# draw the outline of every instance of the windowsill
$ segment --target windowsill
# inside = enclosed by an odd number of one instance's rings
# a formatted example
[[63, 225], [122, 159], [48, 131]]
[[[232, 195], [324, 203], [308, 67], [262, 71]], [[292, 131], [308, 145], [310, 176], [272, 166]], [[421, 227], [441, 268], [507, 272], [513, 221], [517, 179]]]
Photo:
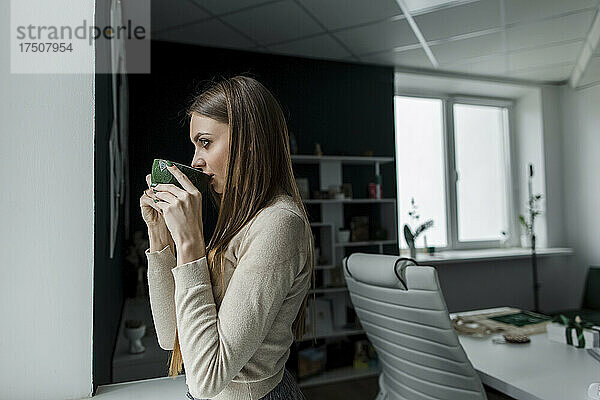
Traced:
[[[464, 262], [479, 262], [514, 259], [523, 259], [531, 256], [531, 250], [527, 248], [514, 247], [516, 248], [498, 248], [488, 249], [466, 250], [454, 250], [437, 252], [433, 255], [421, 253], [417, 253], [416, 260], [418, 263], [437, 264], [442, 264]], [[560, 256], [565, 256], [573, 254], [572, 248], [541, 248], [536, 250], [537, 257]]]

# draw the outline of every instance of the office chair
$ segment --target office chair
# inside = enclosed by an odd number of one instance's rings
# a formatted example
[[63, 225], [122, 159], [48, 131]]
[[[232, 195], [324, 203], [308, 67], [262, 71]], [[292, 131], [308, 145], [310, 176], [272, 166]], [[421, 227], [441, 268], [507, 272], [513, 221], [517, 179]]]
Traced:
[[413, 260], [391, 255], [353, 253], [342, 260], [345, 278], [353, 306], [369, 340], [377, 352], [382, 369], [379, 379], [379, 392], [375, 400], [423, 400], [427, 399], [462, 400], [487, 400], [486, 393], [479, 376], [468, 359], [452, 327], [445, 301], [440, 288], [436, 270], [430, 266], [417, 266]]

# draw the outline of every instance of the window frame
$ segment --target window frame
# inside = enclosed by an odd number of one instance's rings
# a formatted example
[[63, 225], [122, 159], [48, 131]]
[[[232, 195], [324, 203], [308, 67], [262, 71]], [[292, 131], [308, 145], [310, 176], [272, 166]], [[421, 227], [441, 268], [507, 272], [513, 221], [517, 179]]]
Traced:
[[435, 93], [417, 94], [412, 92], [396, 91], [394, 96], [442, 100], [442, 133], [445, 176], [444, 176], [446, 218], [446, 231], [447, 245], [438, 249], [443, 250], [460, 250], [490, 248], [501, 248], [501, 240], [471, 241], [458, 241], [457, 177], [455, 157], [454, 104], [477, 105], [483, 106], [502, 107], [507, 108], [507, 116], [506, 121], [508, 130], [505, 134], [503, 142], [504, 152], [505, 186], [507, 213], [508, 244], [513, 245], [518, 244], [518, 225], [517, 214], [518, 204], [516, 184], [517, 180], [516, 172], [517, 158], [515, 142], [515, 124], [514, 117], [515, 101], [511, 99], [457, 94]]

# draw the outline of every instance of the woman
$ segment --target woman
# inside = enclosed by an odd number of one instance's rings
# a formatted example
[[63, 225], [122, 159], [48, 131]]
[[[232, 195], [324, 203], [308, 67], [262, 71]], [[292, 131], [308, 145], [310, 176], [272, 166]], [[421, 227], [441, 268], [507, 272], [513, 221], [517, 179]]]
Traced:
[[218, 205], [219, 213], [214, 233], [206, 247], [202, 226], [202, 195], [176, 166], [167, 167], [184, 189], [172, 184], [160, 184], [145, 191], [140, 199], [142, 214], [148, 226], [150, 246], [147, 250], [150, 303], [160, 347], [172, 351], [169, 376], [176, 377], [184, 362], [188, 399], [301, 399], [305, 398], [285, 364], [289, 356], [291, 343], [305, 334], [305, 311], [311, 274], [314, 282], [314, 241], [308, 218], [296, 186], [291, 164], [287, 126], [280, 105], [265, 87], [251, 77], [238, 76], [213, 83], [195, 99], [188, 112], [190, 119], [190, 139], [196, 148], [191, 166], [211, 175], [210, 194]]

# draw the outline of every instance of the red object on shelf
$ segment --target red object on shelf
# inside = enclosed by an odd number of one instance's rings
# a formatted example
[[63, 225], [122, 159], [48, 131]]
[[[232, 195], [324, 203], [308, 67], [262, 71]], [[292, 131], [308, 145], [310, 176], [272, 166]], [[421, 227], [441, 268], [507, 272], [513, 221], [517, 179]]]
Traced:
[[369, 194], [369, 198], [374, 199], [381, 199], [381, 184], [375, 183], [369, 183], [368, 186]]

